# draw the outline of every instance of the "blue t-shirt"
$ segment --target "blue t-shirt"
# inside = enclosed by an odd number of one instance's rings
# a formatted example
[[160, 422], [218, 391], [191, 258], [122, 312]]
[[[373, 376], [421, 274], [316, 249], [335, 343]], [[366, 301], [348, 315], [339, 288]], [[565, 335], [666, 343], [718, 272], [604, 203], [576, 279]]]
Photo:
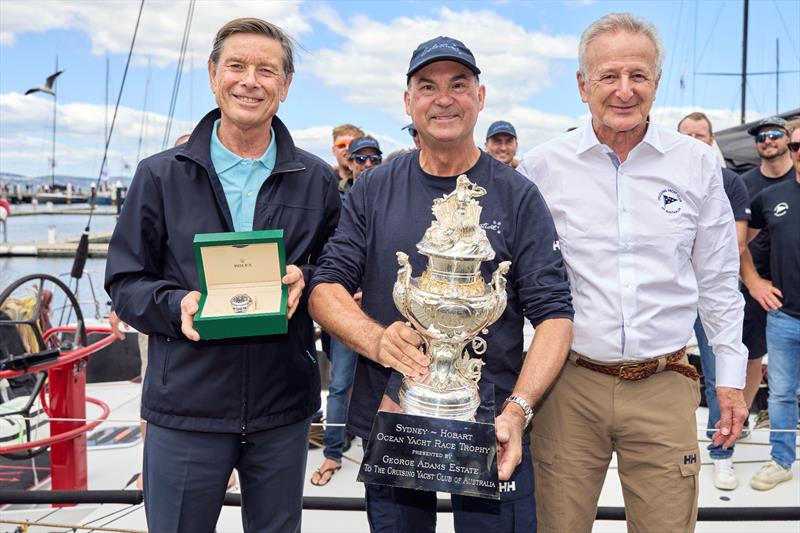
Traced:
[[270, 128], [271, 141], [264, 154], [259, 159], [245, 159], [234, 153], [224, 146], [218, 137], [218, 129], [221, 119], [217, 119], [214, 124], [210, 142], [210, 152], [212, 163], [222, 185], [233, 222], [235, 231], [252, 231], [256, 200], [261, 187], [270, 175], [275, 166], [277, 151], [274, 129]]
[[[569, 284], [551, 215], [536, 186], [510, 167], [497, 161], [484, 152], [467, 173], [470, 180], [485, 188], [488, 194], [478, 199], [482, 207], [481, 223], [496, 254], [494, 260], [482, 262], [481, 272], [487, 282], [501, 261], [510, 260], [512, 265], [507, 277], [507, 307], [501, 318], [490, 327], [485, 339], [488, 345], [481, 379], [494, 384], [497, 410], [512, 390], [522, 366], [524, 354], [523, 337], [524, 317], [530, 319], [534, 326], [547, 319], [573, 316]], [[427, 265], [427, 258], [416, 251], [416, 246], [431, 223], [433, 200], [454, 191], [457, 177], [436, 177], [423, 172], [419, 162], [419, 152], [415, 151], [363, 172], [346, 196], [336, 234], [326, 245], [310, 289], [320, 283], [339, 283], [351, 293], [363, 287], [362, 310], [384, 326], [404, 319], [394, 305], [391, 292], [399, 269], [395, 252], [402, 251], [409, 255], [414, 277], [421, 276]], [[349, 409], [348, 430], [361, 438], [368, 438], [374, 417], [392, 371], [364, 357], [359, 357]]]

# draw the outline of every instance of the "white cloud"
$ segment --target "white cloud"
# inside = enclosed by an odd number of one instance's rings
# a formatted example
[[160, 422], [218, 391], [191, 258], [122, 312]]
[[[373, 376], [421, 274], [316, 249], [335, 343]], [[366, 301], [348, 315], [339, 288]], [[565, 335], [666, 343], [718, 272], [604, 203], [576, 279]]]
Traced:
[[[20, 1], [0, 1], [0, 46], [14, 46], [16, 34], [28, 32], [43, 32], [56, 29], [76, 30], [85, 33], [90, 40], [93, 54], [128, 53], [140, 2], [131, 0], [99, 2], [95, 0], [62, 2]], [[300, 12], [301, 3], [280, 1], [206, 1], [196, 3], [187, 50], [191, 53], [191, 62], [196, 66], [207, 61], [214, 35], [222, 24], [235, 18], [246, 16], [262, 18], [278, 25], [295, 38], [311, 29]], [[155, 65], [162, 67], [177, 61], [189, 2], [150, 1], [145, 4], [135, 47], [134, 64], [146, 64], [149, 57]]]
[[337, 48], [326, 48], [313, 53], [308, 68], [328, 86], [344, 89], [345, 99], [354, 104], [383, 110], [399, 120], [405, 117], [402, 101], [406, 69], [413, 50], [418, 44], [439, 35], [447, 35], [461, 40], [471, 49], [482, 72], [481, 81], [487, 85], [487, 109], [518, 105], [549, 85], [552, 73], [551, 64], [553, 59], [576, 58], [578, 37], [567, 35], [551, 35], [527, 30], [513, 21], [490, 10], [470, 11], [456, 11], [446, 8], [438, 9], [433, 16], [399, 17], [387, 23], [380, 22], [363, 15], [355, 15], [352, 20], [343, 21], [331, 7], [322, 4], [311, 16], [325, 25], [329, 30], [341, 36], [344, 42]]
[[[52, 99], [41, 96], [28, 96], [12, 92], [0, 95], [0, 114], [3, 118], [0, 133], [0, 170], [32, 176], [47, 174], [49, 170], [48, 162], [51, 155]], [[104, 148], [105, 109], [103, 105], [76, 102], [58, 105], [57, 116], [56, 173], [89, 176], [96, 175], [99, 170]], [[123, 173], [123, 162], [135, 165], [137, 152], [143, 158], [161, 150], [162, 141], [166, 125], [166, 115], [148, 112], [120, 106], [108, 156], [111, 175]], [[191, 130], [192, 124], [175, 120], [171, 129], [171, 138]], [[113, 106], [109, 111], [109, 120], [113, 113]], [[139, 143], [140, 133], [142, 137], [141, 150]], [[142, 128], [143, 114], [145, 120]]]

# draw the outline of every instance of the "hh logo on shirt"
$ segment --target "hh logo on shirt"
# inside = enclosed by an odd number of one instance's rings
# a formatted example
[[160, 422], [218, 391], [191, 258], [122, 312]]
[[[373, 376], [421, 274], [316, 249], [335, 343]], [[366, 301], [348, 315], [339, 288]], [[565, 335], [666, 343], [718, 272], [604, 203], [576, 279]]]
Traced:
[[788, 211], [789, 207], [787, 203], [785, 202], [781, 202], [774, 207], [774, 216], [779, 217], [781, 217], [785, 215]]
[[668, 188], [661, 191], [658, 196], [658, 203], [662, 210], [670, 214], [675, 214], [681, 211], [682, 207], [682, 199], [680, 194], [672, 188]]

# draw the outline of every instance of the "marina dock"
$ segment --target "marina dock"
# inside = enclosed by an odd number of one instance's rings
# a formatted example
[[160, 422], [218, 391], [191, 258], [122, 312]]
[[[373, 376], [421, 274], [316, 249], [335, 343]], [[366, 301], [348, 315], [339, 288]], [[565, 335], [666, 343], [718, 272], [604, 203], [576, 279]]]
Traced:
[[[21, 257], [74, 257], [80, 237], [72, 237], [50, 243], [45, 241], [41, 242], [13, 243], [0, 243], [0, 256]], [[111, 237], [111, 233], [102, 233], [104, 234], [90, 235], [89, 240], [88, 257], [99, 258], [106, 257], [108, 252], [108, 243]]]

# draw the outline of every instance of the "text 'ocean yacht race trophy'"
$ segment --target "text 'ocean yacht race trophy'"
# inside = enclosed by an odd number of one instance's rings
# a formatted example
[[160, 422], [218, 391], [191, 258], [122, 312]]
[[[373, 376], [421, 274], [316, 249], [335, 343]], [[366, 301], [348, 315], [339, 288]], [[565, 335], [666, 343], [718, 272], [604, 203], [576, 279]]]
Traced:
[[481, 262], [494, 259], [495, 253], [480, 223], [481, 207], [476, 199], [486, 194], [486, 190], [460, 175], [454, 192], [435, 200], [432, 209], [434, 220], [417, 246], [418, 252], [428, 258], [427, 269], [414, 279], [407, 253], [396, 252], [400, 266], [392, 297], [397, 308], [423, 338], [425, 353], [431, 357], [430, 371], [420, 382], [409, 378], [391, 380], [386, 395], [399, 403], [402, 412], [379, 411], [372, 432], [369, 449], [363, 461], [359, 479], [367, 482], [499, 499], [494, 424], [494, 394], [492, 385], [479, 386], [483, 360], [470, 357], [468, 346], [478, 357], [486, 352], [487, 344], [478, 334], [502, 316], [506, 306], [505, 276], [512, 263], [501, 262], [487, 285], [481, 274]]

